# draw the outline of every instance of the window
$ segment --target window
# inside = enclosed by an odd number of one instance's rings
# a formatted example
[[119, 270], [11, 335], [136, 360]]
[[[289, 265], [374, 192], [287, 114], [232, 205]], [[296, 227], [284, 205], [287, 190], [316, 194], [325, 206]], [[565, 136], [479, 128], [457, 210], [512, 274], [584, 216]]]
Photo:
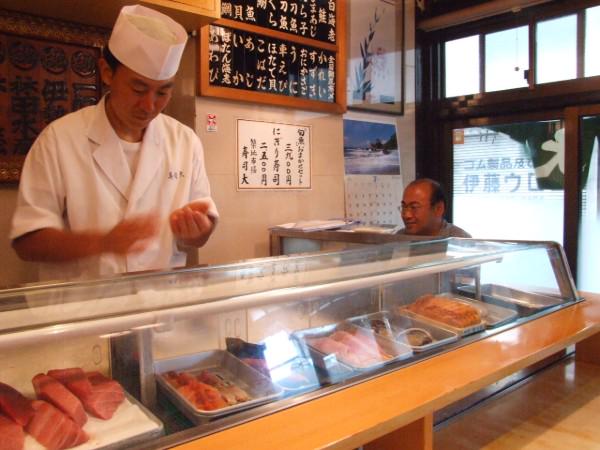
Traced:
[[[600, 15], [600, 6], [585, 9], [584, 14], [571, 14], [546, 20], [539, 20], [531, 24], [488, 33], [473, 35], [443, 42], [445, 71], [444, 76], [445, 98], [480, 93], [480, 55], [479, 42], [483, 37], [484, 47], [484, 56], [483, 67], [485, 92], [489, 92], [528, 87], [528, 72], [530, 68], [529, 42], [530, 26], [535, 27], [536, 49], [533, 62], [535, 69], [535, 85], [600, 75]], [[585, 32], [582, 41], [578, 42], [578, 21], [581, 17], [585, 19]], [[578, 75], [578, 63], [585, 69]], [[578, 61], [578, 54], [584, 57], [583, 61]]]
[[595, 76], [600, 75], [600, 6], [586, 9], [585, 41], [585, 69], [584, 73], [586, 77]]
[[600, 254], [598, 250], [600, 246], [600, 198], [599, 157], [600, 115], [584, 117], [581, 122], [581, 150], [584, 162], [590, 152], [589, 164], [581, 166], [583, 185], [581, 192], [581, 207], [578, 246], [578, 262], [577, 285], [579, 289], [590, 291], [600, 291], [600, 279], [598, 275], [598, 268], [600, 264]]
[[564, 160], [564, 126], [562, 120], [528, 122], [453, 130], [454, 185], [453, 190], [453, 222], [477, 238], [552, 240], [562, 243], [563, 238]]
[[476, 93], [480, 92], [479, 67], [479, 36], [469, 37], [446, 42], [445, 45], [445, 89], [446, 97], [451, 97]]
[[526, 74], [529, 66], [528, 26], [519, 27], [485, 35], [485, 88], [486, 92], [502, 90], [528, 86]]
[[577, 15], [572, 15], [537, 23], [536, 31], [537, 54], [536, 67], [536, 79], [537, 83], [544, 83], [572, 79], [577, 77]]

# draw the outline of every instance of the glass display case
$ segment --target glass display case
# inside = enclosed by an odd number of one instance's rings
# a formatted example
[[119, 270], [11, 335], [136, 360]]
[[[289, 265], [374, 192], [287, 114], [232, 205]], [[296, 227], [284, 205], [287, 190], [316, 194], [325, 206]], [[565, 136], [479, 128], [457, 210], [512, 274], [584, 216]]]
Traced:
[[[23, 428], [24, 449], [33, 449], [53, 439], [88, 448], [150, 448], [171, 446], [309, 401], [334, 390], [345, 389], [366, 380], [468, 344], [580, 301], [561, 247], [551, 242], [488, 241], [453, 238], [405, 243], [390, 243], [342, 251], [252, 260], [227, 265], [124, 275], [108, 279], [39, 284], [0, 291], [0, 420], [0, 427]], [[69, 416], [65, 426], [44, 427], [45, 419]]]

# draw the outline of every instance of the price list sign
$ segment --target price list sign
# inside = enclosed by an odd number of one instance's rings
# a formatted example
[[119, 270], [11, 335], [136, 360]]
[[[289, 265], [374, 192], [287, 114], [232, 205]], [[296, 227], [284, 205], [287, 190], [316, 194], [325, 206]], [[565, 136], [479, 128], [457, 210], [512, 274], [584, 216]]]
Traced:
[[255, 189], [311, 189], [310, 127], [306, 126], [238, 119], [237, 123], [238, 143], [238, 190]]
[[221, 2], [221, 17], [244, 23], [258, 25], [279, 31], [317, 40], [323, 42], [336, 43], [336, 1], [332, 0], [233, 0]]
[[328, 102], [335, 102], [335, 69], [336, 57], [334, 52], [243, 31], [217, 26], [210, 26], [209, 81], [212, 85], [303, 98]]

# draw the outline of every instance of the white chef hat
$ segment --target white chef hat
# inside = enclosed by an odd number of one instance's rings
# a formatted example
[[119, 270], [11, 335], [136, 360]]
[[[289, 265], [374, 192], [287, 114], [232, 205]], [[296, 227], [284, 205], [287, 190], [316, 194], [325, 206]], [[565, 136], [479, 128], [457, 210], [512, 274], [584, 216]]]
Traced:
[[141, 75], [154, 80], [164, 80], [170, 78], [177, 72], [187, 38], [187, 34], [184, 28], [168, 16], [149, 8], [139, 5], [123, 6], [114, 25], [108, 46], [113, 55], [124, 65]]

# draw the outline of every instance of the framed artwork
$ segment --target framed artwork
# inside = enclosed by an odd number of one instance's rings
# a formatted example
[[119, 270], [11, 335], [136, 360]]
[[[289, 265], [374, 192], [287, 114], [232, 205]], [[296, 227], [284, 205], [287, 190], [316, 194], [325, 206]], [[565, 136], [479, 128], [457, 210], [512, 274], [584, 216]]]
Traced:
[[42, 129], [55, 119], [83, 107], [97, 103], [102, 96], [102, 85], [97, 66], [102, 47], [107, 41], [110, 30], [80, 25], [0, 10], [0, 112], [0, 183], [17, 183], [28, 151]]
[[395, 124], [351, 119], [344, 119], [343, 123], [344, 135], [344, 157], [345, 175], [401, 175], [400, 155]]
[[347, 52], [348, 58], [347, 81], [347, 106], [351, 109], [402, 115], [404, 106], [404, 0], [349, 0], [348, 15], [348, 43]]

